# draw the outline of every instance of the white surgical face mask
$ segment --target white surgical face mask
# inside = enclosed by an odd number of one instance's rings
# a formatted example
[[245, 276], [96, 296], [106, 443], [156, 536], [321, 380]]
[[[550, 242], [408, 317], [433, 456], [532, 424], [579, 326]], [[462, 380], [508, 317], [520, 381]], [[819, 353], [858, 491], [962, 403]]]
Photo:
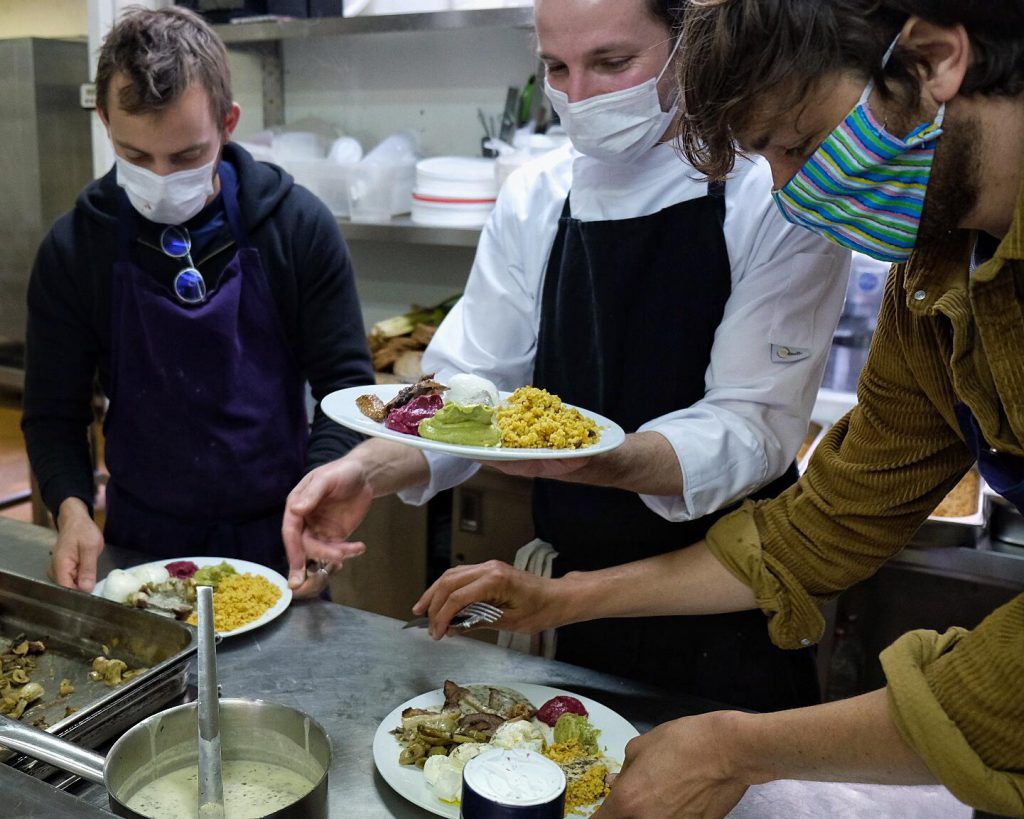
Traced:
[[200, 167], [173, 173], [163, 176], [131, 163], [116, 154], [117, 184], [124, 189], [133, 207], [145, 218], [156, 223], [178, 225], [188, 221], [200, 211], [214, 191], [213, 174], [217, 158]]
[[553, 88], [545, 78], [545, 91], [574, 147], [581, 153], [605, 161], [625, 164], [636, 160], [657, 143], [672, 122], [677, 112], [675, 97], [668, 111], [663, 111], [658, 91], [658, 83], [675, 56], [680, 41], [678, 37], [667, 62], [657, 76], [638, 85], [571, 103], [566, 93]]

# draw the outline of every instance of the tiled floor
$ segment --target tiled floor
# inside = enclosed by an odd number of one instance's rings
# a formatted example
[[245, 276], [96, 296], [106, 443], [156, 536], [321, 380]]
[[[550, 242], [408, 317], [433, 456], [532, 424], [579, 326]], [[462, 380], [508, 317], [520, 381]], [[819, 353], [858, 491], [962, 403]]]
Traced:
[[[27, 491], [30, 487], [29, 468], [20, 426], [21, 413], [19, 395], [0, 391], [0, 500], [16, 494]], [[32, 521], [31, 503], [26, 501], [17, 505], [0, 511], [0, 515], [26, 521]]]

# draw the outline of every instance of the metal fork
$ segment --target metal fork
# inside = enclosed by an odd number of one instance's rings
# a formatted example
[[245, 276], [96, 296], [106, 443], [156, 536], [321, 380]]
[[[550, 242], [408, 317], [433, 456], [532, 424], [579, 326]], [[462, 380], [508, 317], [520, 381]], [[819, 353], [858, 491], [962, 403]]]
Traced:
[[[492, 624], [498, 622], [503, 615], [503, 610], [486, 602], [474, 602], [461, 609], [452, 619], [450, 628], [466, 629], [482, 624]], [[402, 628], [423, 627], [429, 625], [429, 618], [425, 616], [412, 619], [405, 624]]]

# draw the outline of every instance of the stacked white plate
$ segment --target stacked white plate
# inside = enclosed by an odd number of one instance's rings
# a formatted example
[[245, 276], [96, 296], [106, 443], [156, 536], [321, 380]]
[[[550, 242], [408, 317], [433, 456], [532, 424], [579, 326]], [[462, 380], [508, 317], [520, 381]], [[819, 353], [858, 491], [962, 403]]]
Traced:
[[478, 227], [484, 224], [494, 205], [498, 189], [494, 160], [479, 158], [450, 156], [425, 159], [417, 162], [411, 216], [413, 222], [441, 226]]

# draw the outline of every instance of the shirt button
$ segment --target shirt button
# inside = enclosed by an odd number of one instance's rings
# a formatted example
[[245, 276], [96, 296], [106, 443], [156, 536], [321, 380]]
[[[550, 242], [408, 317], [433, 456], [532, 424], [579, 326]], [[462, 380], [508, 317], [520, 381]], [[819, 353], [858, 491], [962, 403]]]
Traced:
[[790, 355], [790, 351], [788, 347], [780, 347], [778, 350], [779, 357], [785, 358]]
[[922, 290], [916, 290], [913, 295], [914, 300], [921, 301], [925, 300], [927, 296], [926, 291]]
[[804, 638], [800, 640], [801, 647], [802, 646], [806, 647], [810, 645], [811, 645], [811, 641], [806, 638]]
[[988, 447], [988, 452], [993, 455], [998, 455], [999, 453], [998, 449], [995, 447]]

